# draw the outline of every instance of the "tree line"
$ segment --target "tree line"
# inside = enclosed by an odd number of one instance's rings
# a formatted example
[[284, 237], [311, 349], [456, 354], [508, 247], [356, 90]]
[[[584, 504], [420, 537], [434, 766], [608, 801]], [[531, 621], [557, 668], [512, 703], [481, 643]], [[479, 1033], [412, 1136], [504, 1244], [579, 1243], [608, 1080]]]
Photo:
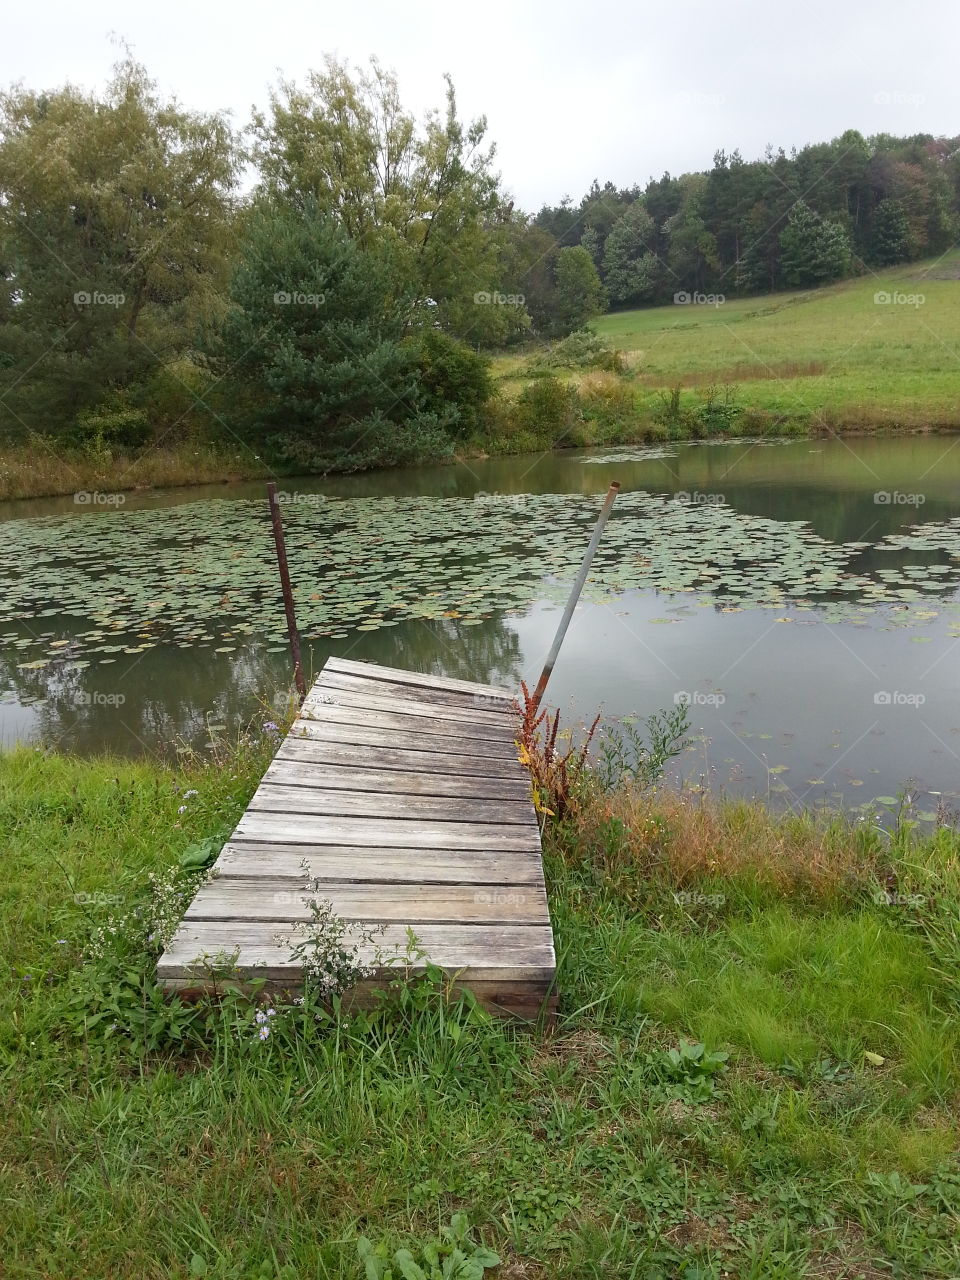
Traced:
[[941, 250], [957, 233], [960, 171], [956, 139], [843, 136], [833, 142], [752, 162], [718, 152], [711, 172], [651, 180], [644, 189], [594, 184], [577, 206], [569, 199], [532, 215], [517, 209], [502, 185], [483, 118], [463, 122], [448, 78], [444, 104], [420, 122], [402, 105], [396, 78], [376, 61], [356, 70], [330, 57], [301, 84], [282, 80], [242, 130], [224, 114], [196, 112], [163, 95], [141, 65], [127, 55], [98, 95], [67, 86], [48, 93], [15, 86], [0, 97], [0, 434], [13, 439], [36, 436], [104, 453], [192, 433], [244, 442], [292, 465], [356, 467], [440, 455], [476, 431], [491, 392], [488, 351], [528, 339], [563, 337], [606, 309], [661, 302], [680, 290], [746, 292], [820, 283], [870, 264], [887, 265]]
[[576, 206], [570, 198], [541, 209], [534, 220], [561, 246], [580, 246], [590, 253], [612, 308], [627, 308], [668, 301], [674, 293], [700, 291], [732, 295], [813, 286], [869, 269], [889, 266], [940, 253], [955, 243], [960, 227], [960, 137], [945, 140], [925, 133], [902, 139], [885, 134], [867, 138], [852, 129], [830, 142], [811, 145], [790, 153], [770, 148], [761, 160], [745, 161], [739, 153], [716, 152], [710, 171], [651, 179], [644, 188], [594, 183]]

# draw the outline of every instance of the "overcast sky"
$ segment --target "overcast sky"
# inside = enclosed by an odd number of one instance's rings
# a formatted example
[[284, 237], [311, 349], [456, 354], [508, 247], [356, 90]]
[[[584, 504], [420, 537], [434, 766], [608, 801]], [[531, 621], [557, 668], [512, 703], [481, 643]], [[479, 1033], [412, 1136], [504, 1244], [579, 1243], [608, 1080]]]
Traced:
[[6, 8], [0, 52], [0, 82], [49, 89], [69, 80], [88, 89], [102, 84], [118, 54], [110, 33], [123, 37], [163, 87], [193, 107], [229, 109], [238, 125], [246, 122], [251, 104], [263, 104], [278, 73], [298, 78], [329, 51], [356, 63], [375, 54], [399, 75], [403, 100], [418, 114], [443, 100], [442, 72], [452, 73], [463, 117], [486, 113], [505, 185], [523, 208], [534, 210], [569, 193], [577, 200], [594, 176], [628, 186], [653, 176], [709, 167], [714, 150], [739, 148], [746, 159], [760, 155], [768, 142], [786, 148], [831, 138], [850, 127], [869, 132], [960, 134], [960, 6], [956, 0], [819, 0], [805, 4], [763, 0], [622, 0], [571, 0], [459, 3], [455, 0], [268, 1], [145, 0], [39, 0]]

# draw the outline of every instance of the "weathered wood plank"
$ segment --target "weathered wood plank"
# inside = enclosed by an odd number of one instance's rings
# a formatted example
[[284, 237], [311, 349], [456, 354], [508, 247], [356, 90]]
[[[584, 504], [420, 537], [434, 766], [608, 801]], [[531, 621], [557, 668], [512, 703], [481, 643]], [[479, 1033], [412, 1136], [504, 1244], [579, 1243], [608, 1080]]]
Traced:
[[290, 845], [250, 841], [236, 843], [231, 841], [225, 845], [214, 865], [220, 874], [253, 879], [313, 877], [341, 882], [490, 884], [497, 885], [542, 885], [544, 881], [541, 859], [536, 851], [499, 853], [486, 850], [406, 849], [371, 847]]
[[[551, 929], [546, 925], [422, 925], [412, 927], [420, 944], [428, 956], [413, 963], [412, 971], [422, 971], [428, 960], [445, 970], [459, 973], [462, 978], [497, 982], [509, 979], [548, 980], [554, 975], [555, 961]], [[182, 923], [161, 959], [157, 972], [161, 978], [186, 978], [202, 973], [205, 965], [196, 963], [201, 956], [236, 955], [235, 964], [240, 971], [252, 970], [255, 976], [293, 980], [301, 973], [300, 961], [291, 955], [291, 948], [305, 936], [288, 925], [263, 922], [207, 921]], [[377, 947], [387, 959], [392, 955], [402, 957], [407, 953], [408, 937], [406, 925], [399, 924], [385, 926], [374, 947], [360, 943], [357, 948], [358, 963], [375, 964]]]
[[311, 714], [316, 714], [315, 708], [336, 705], [371, 711], [400, 713], [426, 719], [446, 721], [456, 726], [466, 726], [485, 725], [512, 742], [517, 737], [519, 718], [514, 714], [484, 709], [477, 698], [477, 706], [468, 702], [457, 707], [377, 692], [377, 686], [372, 682], [363, 690], [346, 690], [328, 682], [335, 678], [321, 675], [303, 705], [310, 708]]
[[302, 762], [338, 764], [353, 769], [394, 769], [404, 771], [428, 771], [431, 775], [444, 774], [457, 777], [523, 780], [529, 785], [529, 776], [516, 758], [485, 756], [462, 755], [448, 751], [431, 751], [419, 748], [419, 743], [408, 749], [382, 745], [382, 738], [376, 734], [376, 743], [361, 744], [338, 741], [336, 736], [325, 739], [318, 734], [297, 736], [292, 733], [286, 737], [275, 758], [295, 760]]
[[508, 702], [498, 695], [491, 698], [480, 695], [446, 690], [430, 686], [401, 683], [384, 678], [372, 679], [368, 676], [355, 676], [327, 666], [322, 670], [317, 682], [320, 687], [380, 696], [393, 697], [420, 704], [454, 711], [467, 712], [480, 707], [489, 712], [500, 716], [515, 717], [517, 713], [512, 701]]
[[[299, 716], [306, 721], [399, 730], [412, 735], [421, 735], [446, 740], [490, 741], [501, 745], [507, 750], [516, 750], [514, 744], [517, 728], [508, 721], [505, 725], [442, 719], [418, 713], [411, 714], [325, 702], [319, 696], [306, 699]], [[443, 744], [437, 743], [438, 748], [443, 750]]]
[[311, 787], [326, 790], [341, 790], [396, 796], [425, 796], [473, 799], [525, 801], [529, 803], [531, 792], [529, 780], [525, 777], [510, 778], [498, 776], [489, 777], [449, 775], [426, 769], [422, 771], [360, 768], [315, 761], [301, 761], [280, 753], [266, 770], [262, 782], [277, 785]]
[[541, 886], [442, 885], [325, 883], [315, 894], [298, 880], [276, 877], [260, 881], [222, 876], [202, 886], [185, 914], [184, 920], [283, 921], [307, 921], [312, 917], [308, 903], [312, 896], [330, 903], [335, 914], [348, 922], [432, 924], [549, 924], [546, 894]]
[[420, 749], [479, 759], [515, 760], [517, 751], [515, 744], [492, 739], [456, 737], [423, 734], [420, 730], [404, 729], [355, 722], [343, 723], [303, 719], [295, 722], [287, 738], [298, 737], [312, 740], [362, 746], [394, 747], [406, 751]]
[[248, 810], [237, 825], [233, 838], [290, 843], [353, 845], [388, 848], [434, 848], [498, 850], [540, 850], [539, 834], [536, 827], [450, 822], [431, 822], [396, 819], [330, 817], [315, 815], [296, 815]]
[[479, 694], [493, 698], [499, 697], [508, 703], [512, 702], [515, 694], [509, 690], [464, 680], [385, 667], [372, 663], [332, 657], [325, 664], [326, 669], [369, 678], [373, 680], [380, 679], [403, 684], [470, 694]]
[[483, 800], [460, 798], [380, 794], [372, 797], [369, 793], [285, 785], [263, 782], [248, 805], [248, 812], [259, 811], [279, 813], [353, 817], [397, 818], [406, 820], [455, 821], [480, 824], [515, 824], [537, 827], [536, 816], [529, 800]]

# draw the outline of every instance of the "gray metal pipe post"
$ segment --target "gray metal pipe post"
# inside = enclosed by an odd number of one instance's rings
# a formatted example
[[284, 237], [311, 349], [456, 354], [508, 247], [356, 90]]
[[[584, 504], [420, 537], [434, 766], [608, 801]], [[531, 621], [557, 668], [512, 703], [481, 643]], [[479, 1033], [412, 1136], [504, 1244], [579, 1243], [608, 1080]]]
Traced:
[[619, 482], [612, 482], [605, 499], [595, 528], [573, 587], [537, 685], [532, 696], [532, 710], [536, 711], [541, 701], [555, 664], [570, 621], [588, 574], [590, 566], [620, 487]]

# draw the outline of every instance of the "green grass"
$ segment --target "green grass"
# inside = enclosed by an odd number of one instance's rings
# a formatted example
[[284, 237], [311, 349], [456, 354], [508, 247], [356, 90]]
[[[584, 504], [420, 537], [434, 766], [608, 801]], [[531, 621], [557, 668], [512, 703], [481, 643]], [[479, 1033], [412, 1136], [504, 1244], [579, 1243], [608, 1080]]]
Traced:
[[[799, 424], [811, 429], [847, 429], [959, 427], [960, 417], [956, 390], [960, 361], [960, 250], [942, 258], [883, 270], [816, 290], [747, 298], [729, 298], [720, 305], [672, 305], [604, 315], [591, 326], [613, 346], [626, 352], [634, 378], [633, 434], [641, 439], [663, 405], [659, 394], [680, 385], [684, 404], [694, 406], [707, 386], [736, 386], [736, 403], [754, 416], [753, 430], [778, 421]], [[507, 391], [526, 377], [527, 356], [507, 355], [494, 365]], [[874, 303], [874, 294], [923, 295], [922, 305]]]
[[[559, 952], [562, 1019], [554, 1037], [481, 1018], [426, 994], [374, 1017], [344, 1017], [309, 1036], [286, 1024], [265, 1045], [226, 1020], [201, 1044], [144, 1053], [92, 1027], [82, 1034], [83, 950], [102, 909], [74, 895], [113, 894], [132, 904], [142, 875], [169, 867], [191, 844], [232, 824], [256, 783], [269, 750], [255, 743], [215, 764], [187, 758], [179, 768], [20, 751], [0, 758], [0, 827], [8, 872], [1, 889], [0, 1226], [5, 1277], [98, 1277], [264, 1276], [361, 1277], [356, 1237], [419, 1249], [458, 1208], [503, 1260], [502, 1277], [675, 1277], [954, 1276], [960, 1272], [960, 1169], [956, 1153], [955, 1110], [959, 1079], [956, 989], [936, 972], [955, 968], [956, 840], [950, 833], [888, 854], [904, 885], [927, 889], [930, 912], [878, 907], [862, 884], [818, 898], [814, 886], [748, 888], [742, 865], [722, 904], [678, 907], [667, 853], [632, 896], [596, 863], [588, 825], [547, 836], [547, 867]], [[714, 1088], [670, 1077], [663, 1054], [685, 1037], [731, 1055]], [[758, 853], [784, 839], [780, 820], [754, 812], [747, 830], [742, 807], [726, 820]], [[673, 807], [669, 819], [676, 847], [694, 840]], [[723, 865], [699, 881], [706, 896], [723, 889]], [[789, 847], [800, 859], [807, 837], [794, 820]]]

